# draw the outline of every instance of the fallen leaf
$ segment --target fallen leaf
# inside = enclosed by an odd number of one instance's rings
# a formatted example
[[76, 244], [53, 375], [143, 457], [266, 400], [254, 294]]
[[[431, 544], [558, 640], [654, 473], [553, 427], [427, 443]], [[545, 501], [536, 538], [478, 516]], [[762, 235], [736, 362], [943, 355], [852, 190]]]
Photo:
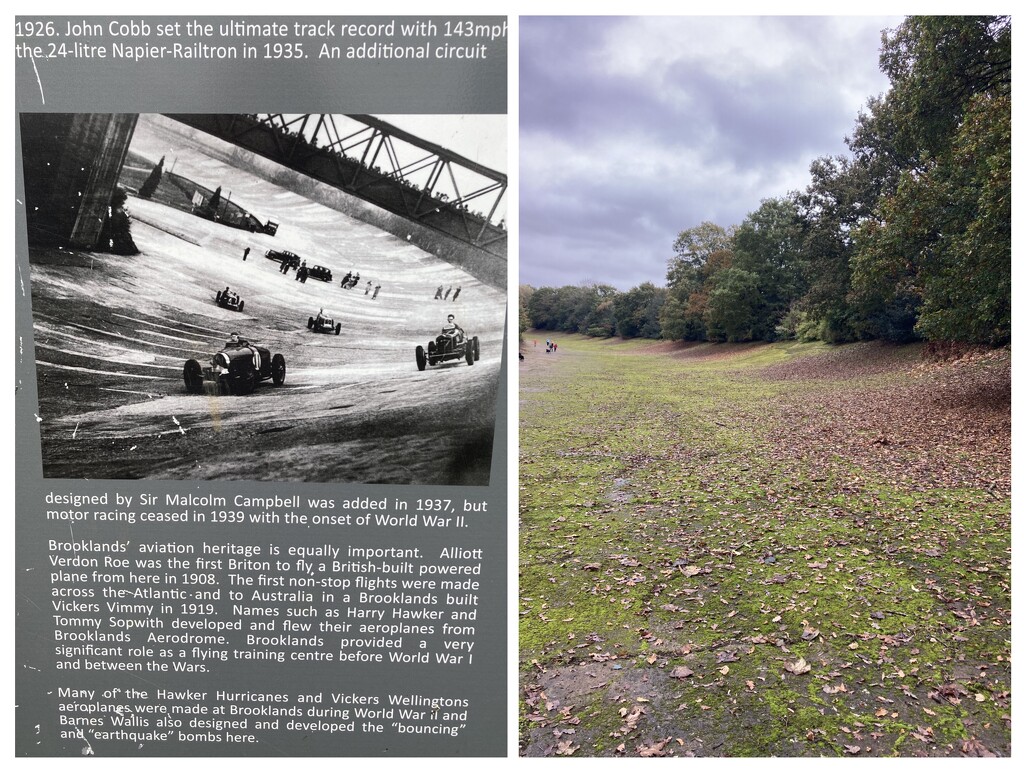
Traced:
[[810, 664], [808, 663], [802, 657], [795, 661], [789, 661], [784, 664], [784, 668], [795, 675], [801, 675], [807, 673], [812, 669]]

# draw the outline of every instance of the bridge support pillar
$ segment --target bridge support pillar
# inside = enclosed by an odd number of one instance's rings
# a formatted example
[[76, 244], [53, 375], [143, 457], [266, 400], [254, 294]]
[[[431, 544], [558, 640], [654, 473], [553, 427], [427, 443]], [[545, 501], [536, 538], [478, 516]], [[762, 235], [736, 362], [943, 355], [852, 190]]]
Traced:
[[30, 242], [64, 244], [88, 250], [96, 247], [138, 118], [136, 114], [70, 114], [22, 113], [20, 117], [26, 200], [26, 213]]

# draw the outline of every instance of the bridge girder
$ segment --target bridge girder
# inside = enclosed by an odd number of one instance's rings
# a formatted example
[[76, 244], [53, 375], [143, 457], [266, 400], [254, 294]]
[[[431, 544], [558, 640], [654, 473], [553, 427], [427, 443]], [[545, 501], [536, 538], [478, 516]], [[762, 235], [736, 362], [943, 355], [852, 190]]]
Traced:
[[[507, 176], [369, 115], [302, 114], [292, 115], [268, 113], [248, 115], [191, 114], [167, 116], [261, 155], [420, 224], [503, 259], [507, 259], [507, 234], [503, 222], [492, 222], [507, 191]], [[486, 213], [471, 211], [469, 203], [490, 203]]]

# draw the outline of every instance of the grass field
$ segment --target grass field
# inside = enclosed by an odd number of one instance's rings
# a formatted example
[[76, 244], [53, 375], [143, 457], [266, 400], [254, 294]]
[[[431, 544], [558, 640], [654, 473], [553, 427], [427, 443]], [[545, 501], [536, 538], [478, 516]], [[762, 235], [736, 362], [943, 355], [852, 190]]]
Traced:
[[[687, 346], [665, 342], [606, 340], [528, 332], [520, 365], [520, 742], [522, 755], [864, 756], [1010, 755], [1010, 351], [975, 352], [947, 362], [926, 360], [922, 346], [780, 344]], [[558, 352], [544, 353], [544, 338], [558, 342]]]

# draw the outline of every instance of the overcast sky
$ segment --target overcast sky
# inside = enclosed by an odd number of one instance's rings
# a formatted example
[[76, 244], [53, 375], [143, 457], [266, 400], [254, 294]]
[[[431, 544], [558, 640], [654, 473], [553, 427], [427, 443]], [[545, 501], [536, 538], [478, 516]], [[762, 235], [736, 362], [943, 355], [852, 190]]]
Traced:
[[810, 162], [821, 155], [846, 154], [845, 139], [868, 98], [884, 92], [889, 84], [878, 68], [881, 30], [898, 26], [900, 17], [777, 17], [522, 17], [520, 21], [520, 281], [536, 287], [604, 283], [626, 290], [648, 280], [662, 287], [677, 232], [709, 220], [723, 226], [738, 224], [765, 199], [806, 187]]

